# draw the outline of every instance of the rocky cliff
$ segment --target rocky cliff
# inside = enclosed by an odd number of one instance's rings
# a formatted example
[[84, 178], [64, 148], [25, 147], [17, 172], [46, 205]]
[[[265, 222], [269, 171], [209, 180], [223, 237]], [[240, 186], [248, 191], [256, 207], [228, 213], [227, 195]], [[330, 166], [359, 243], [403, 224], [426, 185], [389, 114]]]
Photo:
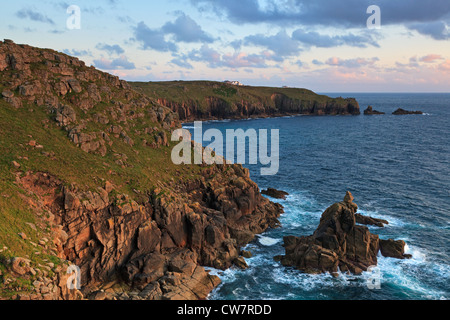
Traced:
[[254, 87], [245, 86], [239, 87], [223, 83], [206, 81], [188, 82], [180, 82], [146, 83], [129, 83], [136, 90], [156, 99], [160, 103], [179, 115], [180, 120], [186, 122], [198, 120], [225, 119], [243, 119], [259, 117], [272, 117], [294, 115], [360, 115], [360, 108], [358, 102], [352, 98], [331, 98], [316, 94], [306, 89], [284, 88]]
[[[250, 179], [249, 172], [240, 165], [176, 166], [171, 163], [171, 131], [180, 127], [179, 116], [155, 99], [132, 89], [128, 83], [116, 77], [87, 66], [80, 60], [48, 49], [41, 49], [6, 41], [0, 43], [0, 135], [1, 196], [0, 201], [0, 297], [14, 299], [73, 299], [82, 297], [96, 299], [204, 299], [220, 280], [206, 272], [203, 265], [226, 270], [234, 264], [245, 267], [240, 248], [269, 227], [277, 227], [282, 208], [262, 196], [257, 185]], [[66, 270], [72, 263], [81, 269], [81, 289], [68, 292], [64, 283], [67, 279]]]

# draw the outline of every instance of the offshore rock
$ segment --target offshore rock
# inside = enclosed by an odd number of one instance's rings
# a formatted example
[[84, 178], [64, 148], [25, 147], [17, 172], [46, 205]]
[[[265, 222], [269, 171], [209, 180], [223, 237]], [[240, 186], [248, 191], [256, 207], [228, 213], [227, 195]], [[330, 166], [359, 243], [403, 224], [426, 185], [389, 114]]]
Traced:
[[272, 198], [285, 200], [288, 195], [289, 195], [287, 192], [274, 189], [275, 188], [269, 188], [266, 190], [261, 191], [262, 194], [272, 197]]
[[[368, 227], [356, 225], [356, 219], [355, 215], [358, 208], [353, 202], [353, 197], [351, 193], [347, 191], [344, 201], [335, 204], [327, 209], [323, 214], [319, 226], [312, 236], [306, 237], [284, 237], [284, 245], [287, 255], [275, 258], [285, 266], [293, 266], [302, 271], [309, 273], [322, 273], [326, 272], [335, 273], [339, 271], [360, 274], [368, 269], [369, 267], [377, 265], [377, 256], [380, 249], [380, 241], [378, 235], [374, 235], [370, 233]], [[401, 250], [389, 242], [385, 246], [385, 251], [394, 257], [400, 257]]]
[[380, 248], [381, 254], [385, 257], [389, 257], [399, 259], [409, 259], [413, 257], [409, 254], [405, 254], [405, 250], [406, 244], [404, 241], [400, 240], [396, 241], [391, 239], [387, 240], [380, 240]]
[[400, 108], [393, 112], [393, 115], [423, 115], [423, 112], [421, 111], [408, 111], [401, 108]]
[[376, 110], [373, 110], [373, 107], [372, 106], [368, 106], [368, 107], [364, 112], [365, 115], [383, 115], [386, 113], [382, 112]]

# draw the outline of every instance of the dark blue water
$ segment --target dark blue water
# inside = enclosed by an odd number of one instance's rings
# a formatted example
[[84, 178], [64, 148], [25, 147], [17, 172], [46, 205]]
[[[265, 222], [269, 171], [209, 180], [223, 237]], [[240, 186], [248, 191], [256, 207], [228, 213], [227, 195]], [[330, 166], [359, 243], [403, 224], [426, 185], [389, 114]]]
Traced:
[[[334, 96], [349, 96], [357, 98], [363, 110], [370, 104], [377, 110], [387, 112], [385, 116], [364, 116], [312, 117], [304, 116], [285, 118], [203, 123], [203, 129], [215, 128], [223, 131], [227, 129], [280, 129], [280, 172], [274, 176], [260, 176], [260, 166], [245, 165], [250, 169], [252, 178], [262, 188], [273, 187], [291, 193], [286, 201], [279, 201], [285, 208], [285, 214], [281, 217], [282, 228], [268, 231], [247, 247], [255, 256], [247, 261], [250, 267], [245, 271], [231, 269], [224, 272], [215, 271], [224, 283], [211, 295], [211, 299], [433, 299], [450, 299], [450, 94], [328, 94]], [[347, 190], [352, 191], [361, 213], [390, 221], [390, 225], [385, 228], [371, 228], [372, 232], [380, 235], [382, 239], [401, 239], [407, 241], [409, 253], [413, 254], [413, 260], [399, 260], [380, 257], [381, 290], [370, 290], [367, 286], [367, 280], [372, 274], [366, 273], [361, 276], [308, 275], [282, 266], [273, 260], [274, 256], [284, 254], [282, 236], [293, 235], [297, 236], [310, 235], [317, 228], [322, 213], [329, 205], [342, 200]], [[427, 115], [401, 116], [390, 115], [399, 107], [410, 110], [423, 110]]]

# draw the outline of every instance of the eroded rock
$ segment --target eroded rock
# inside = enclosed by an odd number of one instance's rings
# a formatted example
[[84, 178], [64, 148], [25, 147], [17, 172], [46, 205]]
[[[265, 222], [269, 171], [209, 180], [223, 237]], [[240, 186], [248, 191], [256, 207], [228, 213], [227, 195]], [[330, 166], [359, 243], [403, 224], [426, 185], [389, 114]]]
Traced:
[[[381, 246], [378, 235], [370, 234], [368, 227], [356, 225], [357, 220], [362, 221], [362, 215], [357, 219], [355, 214], [358, 208], [351, 193], [347, 192], [343, 202], [336, 203], [330, 207], [323, 213], [319, 226], [311, 237], [296, 237], [292, 236], [284, 238], [285, 256], [276, 257], [284, 266], [293, 266], [302, 271], [309, 273], [322, 273], [326, 272], [335, 273], [339, 271], [359, 274], [371, 267], [377, 265], [377, 256]], [[385, 254], [403, 259], [402, 242], [383, 242]], [[373, 219], [367, 221], [379, 223]]]

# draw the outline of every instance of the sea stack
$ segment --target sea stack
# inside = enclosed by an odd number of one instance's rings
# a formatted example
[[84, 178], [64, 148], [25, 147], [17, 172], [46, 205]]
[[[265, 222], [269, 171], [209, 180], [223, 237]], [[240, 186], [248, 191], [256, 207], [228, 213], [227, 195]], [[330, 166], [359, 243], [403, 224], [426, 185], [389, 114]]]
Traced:
[[[275, 257], [285, 266], [292, 266], [304, 272], [313, 274], [322, 273], [350, 272], [354, 274], [360, 274], [364, 271], [367, 271], [369, 267], [377, 265], [377, 256], [380, 249], [380, 240], [378, 235], [372, 234], [366, 226], [357, 225], [356, 213], [358, 208], [351, 193], [347, 192], [344, 200], [329, 207], [323, 214], [319, 226], [312, 236], [304, 237], [289, 236], [284, 238], [285, 256]], [[391, 257], [403, 259], [411, 257], [404, 254], [405, 243], [389, 240], [383, 242], [382, 254]]]

